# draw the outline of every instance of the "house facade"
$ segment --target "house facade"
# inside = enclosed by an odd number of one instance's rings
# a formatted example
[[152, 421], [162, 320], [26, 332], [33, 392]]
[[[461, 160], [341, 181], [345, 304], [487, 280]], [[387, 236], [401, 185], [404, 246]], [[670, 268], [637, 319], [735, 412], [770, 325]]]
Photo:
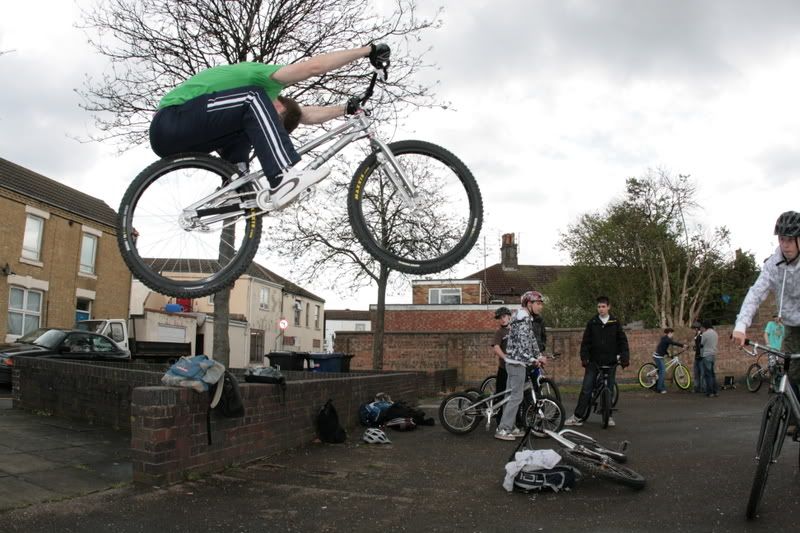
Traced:
[[0, 339], [9, 342], [38, 327], [72, 327], [76, 320], [102, 316], [127, 316], [131, 281], [131, 276], [118, 251], [116, 240], [115, 211], [102, 201], [4, 159], [0, 158], [0, 210], [4, 215], [4, 222], [0, 227], [0, 290]]
[[[324, 300], [310, 292], [254, 262], [231, 288], [229, 310], [230, 367], [243, 368], [253, 364], [263, 364], [265, 355], [273, 351], [323, 352]], [[196, 352], [213, 355], [213, 325], [215, 318], [214, 295], [195, 299], [172, 298], [137, 287], [138, 282], [134, 282], [131, 315], [136, 316], [148, 310], [162, 310], [170, 303], [180, 304], [182, 308], [181, 316], [195, 317], [196, 322], [193, 340]], [[181, 277], [191, 277], [192, 272], [180, 272]], [[188, 330], [186, 336], [193, 336]]]
[[337, 332], [366, 332], [371, 331], [371, 323], [370, 311], [366, 310], [354, 310], [347, 309], [343, 310], [325, 310], [324, 351], [329, 352], [334, 351], [335, 339]]

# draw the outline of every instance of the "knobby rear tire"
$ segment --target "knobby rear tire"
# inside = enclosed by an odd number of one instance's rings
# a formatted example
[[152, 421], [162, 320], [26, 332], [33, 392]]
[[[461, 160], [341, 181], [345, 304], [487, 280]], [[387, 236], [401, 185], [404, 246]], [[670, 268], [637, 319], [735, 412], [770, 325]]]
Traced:
[[783, 396], [777, 396], [770, 406], [765, 411], [765, 415], [769, 417], [765, 427], [763, 437], [758, 452], [757, 466], [747, 506], [746, 516], [749, 521], [756, 518], [759, 505], [765, 489], [769, 470], [771, 465], [777, 439], [785, 437], [779, 434], [781, 426], [781, 418], [787, 410]]
[[601, 392], [600, 400], [600, 404], [602, 420], [602, 426], [604, 429], [608, 427], [611, 416], [611, 392], [606, 386]]
[[457, 435], [464, 435], [469, 433], [476, 429], [480, 422], [482, 415], [478, 409], [470, 407], [475, 403], [470, 394], [464, 393], [454, 393], [444, 398], [441, 403], [439, 409], [439, 418], [442, 425], [447, 431]]
[[[187, 177], [183, 183], [190, 186], [192, 174], [201, 173], [212, 183], [219, 177], [219, 184], [237, 174], [236, 170], [229, 162], [201, 153], [185, 153], [163, 158], [144, 169], [131, 183], [123, 196], [117, 216], [117, 242], [123, 259], [133, 275], [148, 287], [162, 294], [175, 297], [197, 298], [213, 294], [233, 284], [251, 264], [259, 246], [263, 220], [251, 209], [249, 218], [243, 218], [245, 231], [237, 237], [241, 240], [224, 265], [212, 256], [196, 262], [197, 257], [182, 246], [165, 244], [192, 234], [178, 227], [178, 214], [182, 208], [193, 203], [193, 197], [197, 191], [175, 185], [174, 205], [169, 204], [170, 197], [159, 193], [162, 187], [169, 184], [169, 180], [185, 172]], [[152, 235], [155, 243], [164, 243], [157, 247], [169, 254], [184, 252], [191, 257], [141, 257], [140, 249]], [[181, 274], [210, 274], [201, 278], [177, 280], [161, 274], [165, 271]], [[144, 234], [138, 237], [134, 232], [138, 220], [151, 220], [153, 225], [152, 231], [138, 228]], [[159, 185], [146, 198], [144, 204], [158, 198], [161, 202], [153, 206], [139, 205], [144, 196], [157, 181]], [[236, 191], [243, 196], [255, 195], [255, 187], [250, 182]], [[198, 231], [198, 242], [204, 233]], [[206, 235], [216, 232], [212, 229]], [[147, 256], [147, 250], [141, 250]]]
[[644, 363], [640, 368], [638, 372], [638, 381], [641, 386], [646, 389], [651, 389], [657, 384], [657, 368], [655, 364], [651, 363]]
[[621, 484], [636, 490], [640, 490], [644, 488], [646, 484], [646, 479], [635, 471], [612, 460], [605, 462], [598, 459], [567, 448], [562, 448], [559, 452], [562, 458], [562, 461], [584, 472], [606, 480]]
[[[424, 141], [408, 140], [388, 144], [389, 150], [401, 161], [403, 155], [418, 155], [432, 164], [438, 162], [447, 172], [455, 174], [463, 189], [458, 191], [458, 201], [468, 202], [467, 213], [452, 213], [452, 215], [466, 217], [464, 226], [458, 229], [459, 239], [450, 249], [433, 252], [440, 254], [433, 257], [411, 257], [414, 251], [421, 253], [424, 248], [435, 249], [441, 242], [429, 242], [437, 240], [435, 235], [426, 237], [437, 226], [429, 221], [422, 221], [423, 228], [413, 228], [415, 220], [425, 213], [409, 213], [407, 226], [416, 234], [411, 238], [395, 239], [402, 243], [386, 244], [391, 238], [385, 235], [375, 235], [370, 228], [374, 225], [380, 234], [385, 228], [385, 216], [381, 216], [382, 223], [369, 222], [365, 216], [365, 200], [367, 212], [374, 207], [375, 201], [373, 196], [367, 193], [375, 186], [381, 191], [381, 195], [391, 196], [392, 192], [385, 192], [386, 187], [378, 187], [383, 178], [376, 172], [383, 165], [378, 159], [378, 152], [374, 152], [358, 166], [350, 185], [348, 199], [348, 215], [354, 234], [365, 249], [376, 259], [393, 270], [411, 274], [427, 274], [439, 272], [456, 264], [467, 255], [477, 241], [483, 221], [483, 206], [479, 188], [470, 170], [453, 154], [441, 147]], [[418, 194], [425, 194], [420, 182], [414, 180]], [[407, 168], [407, 173], [411, 174], [411, 169]], [[427, 175], [423, 172], [423, 181]], [[401, 250], [388, 249], [397, 247]]]

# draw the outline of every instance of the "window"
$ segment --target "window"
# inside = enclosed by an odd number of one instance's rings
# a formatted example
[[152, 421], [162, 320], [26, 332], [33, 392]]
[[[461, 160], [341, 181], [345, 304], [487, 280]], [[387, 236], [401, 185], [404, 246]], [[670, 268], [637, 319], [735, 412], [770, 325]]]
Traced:
[[308, 303], [307, 302], [306, 307], [305, 321], [305, 325], [308, 329], [309, 326], [310, 314], [310, 304]]
[[264, 351], [264, 337], [265, 335], [263, 330], [251, 329], [250, 336], [250, 362], [263, 363]]
[[212, 294], [208, 296], [208, 304], [212, 306], [214, 305], [214, 294]]
[[115, 352], [119, 349], [114, 344], [107, 339], [103, 337], [99, 336], [91, 336], [93, 352], [98, 353], [108, 353]]
[[316, 304], [315, 309], [315, 313], [314, 317], [315, 329], [319, 330], [320, 328], [320, 306]]
[[91, 312], [92, 300], [85, 298], [78, 298], [76, 306], [76, 321], [85, 320], [89, 320], [91, 317]]
[[366, 325], [363, 323], [356, 323], [355, 326], [355, 331], [366, 331]]
[[269, 310], [269, 288], [265, 287], [260, 289], [259, 294], [259, 309], [264, 310]]
[[86, 233], [83, 232], [79, 271], [86, 274], [95, 275], [95, 265], [98, 240], [97, 236]]
[[22, 258], [40, 262], [41, 254], [42, 237], [44, 226], [44, 219], [36, 215], [28, 214], [24, 233], [22, 254]]
[[438, 288], [436, 289], [429, 289], [429, 304], [461, 304], [461, 288]]
[[296, 300], [294, 303], [294, 325], [296, 326], [300, 326], [301, 324], [301, 316], [302, 304], [300, 300]]
[[18, 287], [11, 287], [10, 291], [8, 317], [8, 335], [21, 336], [30, 332], [40, 327], [43, 293], [39, 291], [29, 290]]
[[111, 323], [109, 335], [112, 340], [119, 343], [125, 341], [124, 329], [122, 324], [117, 322], [113, 322], [115, 323]]

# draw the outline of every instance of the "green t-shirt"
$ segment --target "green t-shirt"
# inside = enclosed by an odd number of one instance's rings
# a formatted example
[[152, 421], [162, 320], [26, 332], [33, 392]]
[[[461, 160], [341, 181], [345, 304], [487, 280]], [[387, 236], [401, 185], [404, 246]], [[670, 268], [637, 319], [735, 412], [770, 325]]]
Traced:
[[783, 341], [784, 333], [784, 326], [773, 321], [769, 321], [766, 327], [765, 331], [768, 337], [770, 347], [775, 349], [780, 350]]
[[254, 85], [262, 87], [271, 100], [275, 100], [284, 86], [271, 78], [272, 74], [281, 68], [281, 65], [268, 65], [260, 63], [245, 62], [236, 64], [217, 66], [200, 72], [182, 83], [165, 95], [159, 103], [159, 108], [179, 105], [199, 96], [225, 90]]

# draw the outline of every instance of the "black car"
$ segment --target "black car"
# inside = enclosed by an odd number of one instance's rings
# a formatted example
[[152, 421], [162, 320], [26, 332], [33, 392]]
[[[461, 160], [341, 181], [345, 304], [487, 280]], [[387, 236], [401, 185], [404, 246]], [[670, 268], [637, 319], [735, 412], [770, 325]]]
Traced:
[[40, 328], [20, 337], [15, 343], [7, 344], [0, 344], [0, 384], [10, 384], [13, 365], [15, 356], [58, 358], [76, 360], [130, 361], [130, 353], [119, 348], [109, 337], [85, 331], [54, 328]]

